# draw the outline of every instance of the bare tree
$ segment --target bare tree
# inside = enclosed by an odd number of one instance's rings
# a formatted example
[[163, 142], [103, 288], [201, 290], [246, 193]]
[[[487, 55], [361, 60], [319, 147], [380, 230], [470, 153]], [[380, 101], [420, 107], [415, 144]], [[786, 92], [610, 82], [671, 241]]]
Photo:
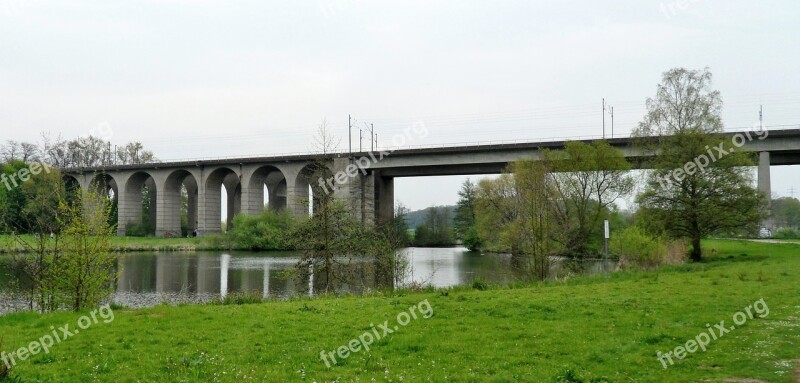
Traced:
[[317, 128], [317, 131], [312, 142], [312, 150], [320, 152], [324, 154], [332, 153], [337, 151], [341, 142], [341, 138], [337, 138], [328, 127], [327, 119], [323, 119]]

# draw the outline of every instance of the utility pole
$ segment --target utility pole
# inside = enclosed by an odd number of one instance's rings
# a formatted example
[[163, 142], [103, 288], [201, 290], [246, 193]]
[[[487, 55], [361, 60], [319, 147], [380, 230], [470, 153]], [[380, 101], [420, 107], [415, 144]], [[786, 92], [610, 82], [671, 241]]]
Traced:
[[374, 124], [370, 124], [371, 142], [371, 151], [374, 151], [375, 138], [374, 133]]
[[611, 112], [611, 138], [614, 138], [614, 108], [613, 106], [610, 108]]
[[759, 114], [759, 127], [760, 131], [763, 131], [763, 105], [760, 105]]
[[352, 119], [350, 114], [348, 114], [348, 130], [349, 152], [351, 158], [352, 156]]
[[359, 128], [359, 152], [363, 152], [362, 148], [363, 132], [361, 128]]
[[376, 132], [375, 137], [375, 147], [379, 149], [378, 140], [378, 136]]
[[605, 110], [606, 112], [605, 104], [605, 100], [606, 99], [602, 98], [602, 128], [603, 132], [602, 136], [604, 140], [605, 138]]

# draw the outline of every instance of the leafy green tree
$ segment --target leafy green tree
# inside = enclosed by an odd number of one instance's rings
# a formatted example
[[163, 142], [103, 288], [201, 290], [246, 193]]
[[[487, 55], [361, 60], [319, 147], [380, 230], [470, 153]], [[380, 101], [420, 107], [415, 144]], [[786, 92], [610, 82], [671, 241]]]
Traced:
[[556, 200], [558, 195], [553, 179], [550, 175], [549, 162], [534, 160], [522, 160], [510, 165], [507, 173], [494, 180], [482, 180], [479, 184], [476, 195], [476, 208], [477, 228], [480, 237], [484, 239], [489, 249], [507, 251], [511, 252], [513, 265], [520, 269], [525, 276], [535, 279], [545, 279], [549, 272], [549, 257], [563, 253], [563, 231], [559, 227], [556, 220]]
[[[63, 228], [61, 216], [63, 212], [60, 207], [64, 201], [64, 190], [60, 174], [56, 169], [49, 172], [41, 172], [11, 191], [20, 197], [14, 202], [17, 206], [6, 206], [17, 213], [5, 217], [3, 224], [7, 232], [11, 233], [15, 241], [26, 252], [12, 254], [12, 269], [18, 280], [25, 281], [19, 287], [30, 308], [45, 311], [57, 308], [57, 303], [54, 299], [54, 287], [52, 277], [54, 259], [62, 253], [61, 233]], [[22, 234], [34, 234], [28, 236]]]
[[452, 246], [456, 242], [453, 234], [452, 219], [451, 215], [448, 209], [441, 207], [433, 207], [429, 209], [424, 223], [416, 228], [414, 242], [415, 246]]
[[294, 220], [292, 215], [287, 211], [276, 212], [266, 209], [261, 214], [253, 216], [254, 215], [239, 214], [234, 217], [232, 227], [228, 232], [233, 247], [237, 249], [258, 250], [287, 250], [291, 248], [291, 241], [289, 235], [293, 228]]
[[566, 234], [564, 243], [567, 255], [581, 257], [596, 255], [602, 239], [602, 222], [609, 217], [616, 201], [633, 190], [634, 182], [629, 173], [631, 166], [620, 151], [612, 147], [605, 141], [596, 141], [590, 144], [579, 142], [568, 142], [563, 151], [543, 151], [542, 158], [548, 162], [549, 176], [553, 181], [556, 203], [555, 217]]
[[26, 202], [26, 196], [18, 183], [16, 186], [10, 181], [12, 177], [16, 177], [19, 170], [27, 167], [27, 163], [20, 161], [11, 161], [10, 163], [0, 164], [0, 174], [4, 174], [7, 177], [5, 183], [0, 183], [0, 220], [2, 220], [0, 227], [0, 232], [19, 232], [26, 233], [31, 229], [23, 219], [22, 212]]
[[469, 178], [462, 185], [458, 193], [459, 199], [455, 210], [454, 223], [454, 227], [457, 238], [463, 240], [470, 228], [475, 225], [475, 220], [474, 205], [476, 186]]
[[49, 278], [53, 281], [55, 294], [59, 306], [78, 311], [99, 305], [111, 295], [114, 287], [112, 283], [116, 278], [116, 258], [110, 251], [110, 243], [114, 228], [106, 221], [111, 211], [111, 203], [106, 196], [91, 192], [81, 193], [80, 204], [70, 205], [62, 202], [60, 207], [63, 229], [63, 242], [62, 253], [55, 257]]
[[732, 142], [718, 135], [723, 129], [720, 114], [722, 107], [720, 93], [711, 87], [712, 76], [709, 70], [690, 70], [678, 68], [667, 71], [657, 89], [656, 97], [647, 99], [648, 112], [634, 133], [640, 140], [643, 150], [655, 153], [645, 190], [637, 199], [652, 219], [660, 221], [667, 233], [674, 237], [690, 239], [692, 247], [690, 259], [694, 261], [702, 260], [701, 238], [712, 234], [736, 229], [751, 230], [760, 223], [764, 216], [765, 199], [753, 186], [752, 174], [747, 167], [754, 165], [751, 155], [735, 148]]
[[798, 199], [791, 197], [783, 197], [772, 200], [771, 210], [772, 212], [772, 218], [776, 226], [784, 228], [788, 228], [795, 229], [800, 228], [800, 202]]

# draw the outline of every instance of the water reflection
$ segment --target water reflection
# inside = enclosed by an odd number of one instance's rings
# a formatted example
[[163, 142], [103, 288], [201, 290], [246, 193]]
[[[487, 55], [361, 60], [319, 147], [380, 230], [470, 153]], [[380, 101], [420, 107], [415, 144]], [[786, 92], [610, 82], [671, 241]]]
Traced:
[[[294, 252], [227, 252], [223, 253], [200, 252], [196, 253], [130, 253], [119, 256], [117, 263], [121, 268], [113, 298], [114, 302], [131, 307], [145, 307], [161, 303], [204, 302], [235, 293], [258, 294], [265, 298], [282, 298], [299, 295], [311, 295], [326, 288], [324, 276], [312, 269], [302, 273], [295, 272], [300, 253]], [[441, 287], [472, 284], [477, 279], [488, 282], [509, 283], [522, 277], [512, 265], [511, 256], [506, 254], [482, 254], [461, 248], [407, 248], [399, 251], [406, 256], [410, 266], [399, 284], [406, 285], [411, 283]], [[348, 265], [357, 282], [335, 284], [335, 292], [359, 292], [376, 287], [377, 274], [371, 262], [363, 261]], [[606, 272], [614, 268], [614, 263], [600, 261], [575, 263], [555, 261], [551, 269], [551, 275], [560, 276], [569, 273], [578, 274]], [[0, 293], [10, 284], [9, 277], [0, 276]]]

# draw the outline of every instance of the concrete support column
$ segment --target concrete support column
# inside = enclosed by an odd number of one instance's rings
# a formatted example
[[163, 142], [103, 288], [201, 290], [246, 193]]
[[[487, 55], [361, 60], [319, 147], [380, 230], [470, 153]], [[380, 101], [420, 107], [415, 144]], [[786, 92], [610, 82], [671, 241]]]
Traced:
[[241, 185], [240, 200], [240, 211], [245, 214], [252, 215], [257, 215], [261, 213], [264, 208], [263, 205], [264, 197], [263, 182], [261, 178], [258, 179], [251, 182], [245, 182]]
[[118, 208], [118, 217], [117, 236], [125, 236], [127, 227], [130, 223], [140, 223], [142, 219], [142, 199], [141, 190], [129, 190], [123, 187], [119, 187]]
[[383, 177], [376, 171], [374, 175], [375, 189], [374, 200], [375, 198], [375, 203], [376, 223], [381, 224], [388, 223], [392, 221], [394, 217], [394, 177]]
[[[771, 180], [770, 167], [771, 163], [770, 152], [760, 152], [759, 155], [758, 180], [758, 189], [764, 195], [767, 200], [767, 204], [768, 214], [771, 214]], [[768, 217], [766, 221], [762, 223], [764, 227], [772, 228], [773, 225], [771, 217]]]
[[207, 194], [206, 190], [207, 180], [207, 175], [204, 168], [200, 167], [200, 179], [198, 180], [197, 191], [197, 208], [198, 206], [197, 215], [197, 236], [200, 237], [204, 236], [208, 230], [206, 224], [208, 218], [207, 209]]
[[[158, 203], [159, 197], [158, 195], [160, 191], [157, 187], [155, 182], [152, 178], [148, 178], [145, 184], [148, 188], [149, 202], [149, 210], [148, 208], [149, 215], [147, 218], [151, 228], [158, 228]], [[146, 233], [149, 235], [152, 233]]]
[[203, 234], [217, 233], [221, 233], [221, 221], [219, 218], [219, 212], [221, 208], [221, 193], [216, 190], [212, 191], [206, 190], [203, 194], [203, 209], [204, 215], [200, 221], [203, 228]]
[[292, 212], [292, 214], [298, 217], [308, 217], [309, 196], [308, 185], [306, 182], [297, 182], [295, 176], [291, 179], [287, 179], [287, 209]]
[[188, 196], [187, 201], [188, 205], [187, 208], [187, 213], [188, 235], [192, 236], [194, 232], [195, 234], [197, 229], [198, 211], [198, 189], [196, 185], [191, 187], [187, 187], [187, 192]]
[[770, 153], [768, 152], [760, 152], [759, 155], [758, 180], [758, 187], [761, 192], [768, 198], [768, 202], [771, 202], [771, 185], [770, 164], [771, 166]]
[[242, 189], [240, 185], [239, 186], [231, 187], [230, 188], [226, 187], [227, 195], [227, 206], [226, 229], [229, 230], [232, 228], [232, 221], [235, 215], [241, 211], [242, 199]]
[[163, 185], [157, 189], [156, 208], [156, 236], [161, 237], [177, 237], [181, 236], [181, 202], [180, 183], [173, 185]]

